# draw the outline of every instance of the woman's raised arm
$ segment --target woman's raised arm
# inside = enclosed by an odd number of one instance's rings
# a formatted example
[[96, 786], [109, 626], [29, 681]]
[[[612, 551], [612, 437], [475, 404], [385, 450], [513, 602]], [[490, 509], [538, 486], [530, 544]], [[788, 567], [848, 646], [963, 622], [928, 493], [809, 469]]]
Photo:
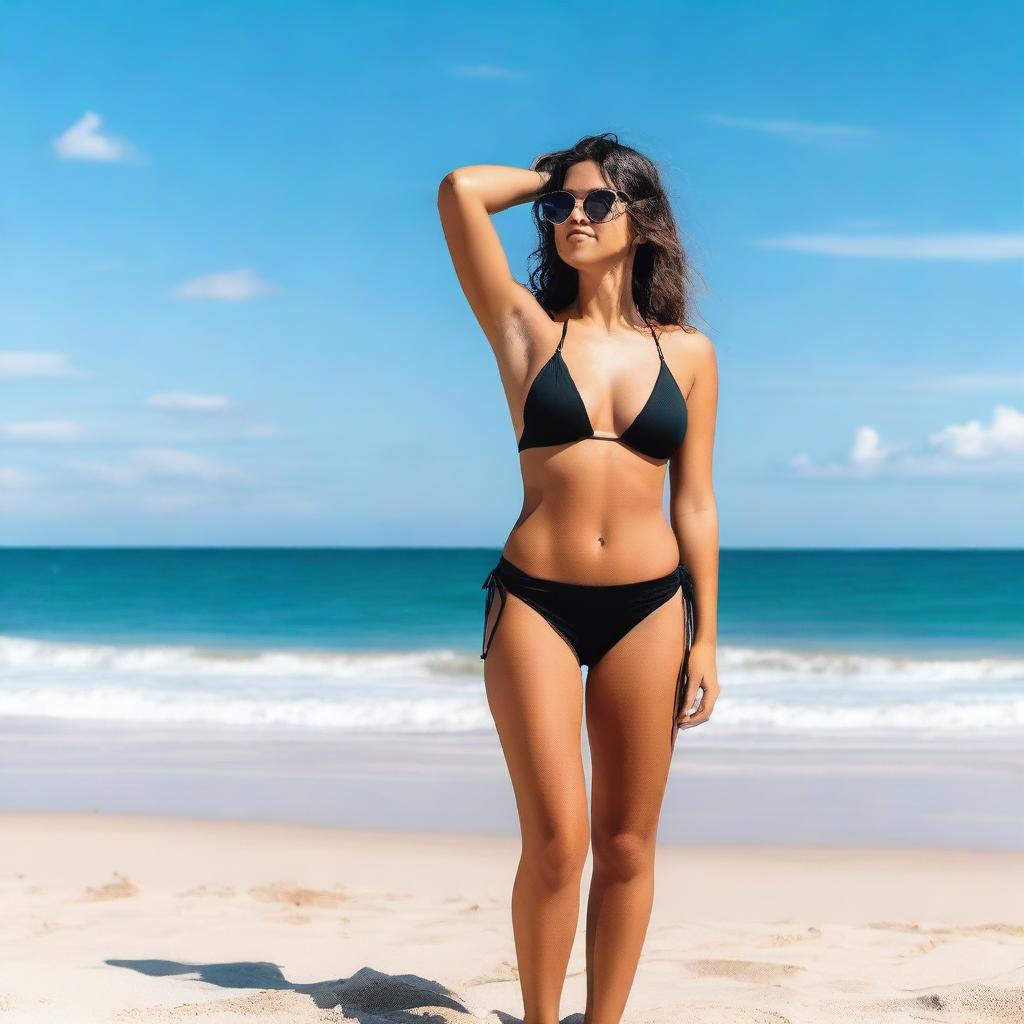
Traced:
[[507, 340], [511, 323], [516, 320], [541, 318], [549, 324], [550, 320], [530, 291], [513, 277], [499, 236], [491, 220], [492, 215], [535, 198], [543, 189], [550, 175], [546, 172], [496, 165], [471, 165], [448, 172], [438, 187], [438, 208], [446, 240], [461, 287], [483, 331], [494, 349]]

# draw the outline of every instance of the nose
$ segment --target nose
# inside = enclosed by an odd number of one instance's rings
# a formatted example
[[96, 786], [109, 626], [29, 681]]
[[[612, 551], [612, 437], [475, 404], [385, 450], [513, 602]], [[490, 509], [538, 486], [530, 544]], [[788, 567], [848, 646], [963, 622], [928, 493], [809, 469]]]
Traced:
[[569, 216], [568, 221], [570, 225], [570, 229], [574, 226], [579, 226], [589, 221], [583, 209], [582, 199], [577, 198], [575, 205]]

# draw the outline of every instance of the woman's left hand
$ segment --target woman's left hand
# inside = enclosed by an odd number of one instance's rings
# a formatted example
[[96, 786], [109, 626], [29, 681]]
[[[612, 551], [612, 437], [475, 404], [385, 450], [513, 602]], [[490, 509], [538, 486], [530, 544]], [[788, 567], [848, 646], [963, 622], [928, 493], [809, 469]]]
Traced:
[[[688, 660], [688, 680], [680, 713], [677, 719], [678, 728], [688, 728], [701, 724], [709, 719], [720, 691], [717, 679], [716, 648], [714, 644], [708, 645], [697, 641], [692, 645]], [[699, 688], [702, 693], [700, 702], [696, 710], [689, 714]]]

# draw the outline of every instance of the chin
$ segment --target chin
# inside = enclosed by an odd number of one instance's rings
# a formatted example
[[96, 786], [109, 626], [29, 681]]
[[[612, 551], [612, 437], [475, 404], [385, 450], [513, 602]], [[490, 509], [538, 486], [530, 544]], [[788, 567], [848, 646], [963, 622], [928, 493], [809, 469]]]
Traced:
[[566, 252], [559, 251], [559, 255], [563, 262], [572, 267], [577, 268], [588, 265], [593, 262], [597, 262], [596, 256], [599, 255], [593, 251], [594, 247], [587, 246], [590, 251], [586, 253], [576, 252], [573, 246], [566, 246]]

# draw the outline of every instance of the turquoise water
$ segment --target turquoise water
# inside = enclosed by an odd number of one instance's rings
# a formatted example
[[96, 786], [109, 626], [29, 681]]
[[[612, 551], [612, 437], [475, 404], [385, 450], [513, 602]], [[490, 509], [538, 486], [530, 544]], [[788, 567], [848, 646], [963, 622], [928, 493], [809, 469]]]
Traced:
[[[483, 594], [480, 585], [499, 555], [497, 549], [0, 549], [0, 634], [50, 639], [122, 643], [188, 643], [248, 649], [285, 648], [413, 650], [425, 646], [479, 648]], [[976, 657], [1024, 652], [1024, 551], [791, 551], [725, 550], [720, 557], [719, 634], [721, 643], [782, 645], [795, 648], [908, 653], [946, 652]]]
[[[485, 576], [498, 558], [498, 549], [0, 549], [0, 715], [326, 727], [338, 729], [461, 730], [490, 727], [479, 658]], [[1024, 729], [1024, 551], [832, 550], [724, 550], [720, 562], [719, 631], [720, 729], [746, 731], [928, 733]]]

